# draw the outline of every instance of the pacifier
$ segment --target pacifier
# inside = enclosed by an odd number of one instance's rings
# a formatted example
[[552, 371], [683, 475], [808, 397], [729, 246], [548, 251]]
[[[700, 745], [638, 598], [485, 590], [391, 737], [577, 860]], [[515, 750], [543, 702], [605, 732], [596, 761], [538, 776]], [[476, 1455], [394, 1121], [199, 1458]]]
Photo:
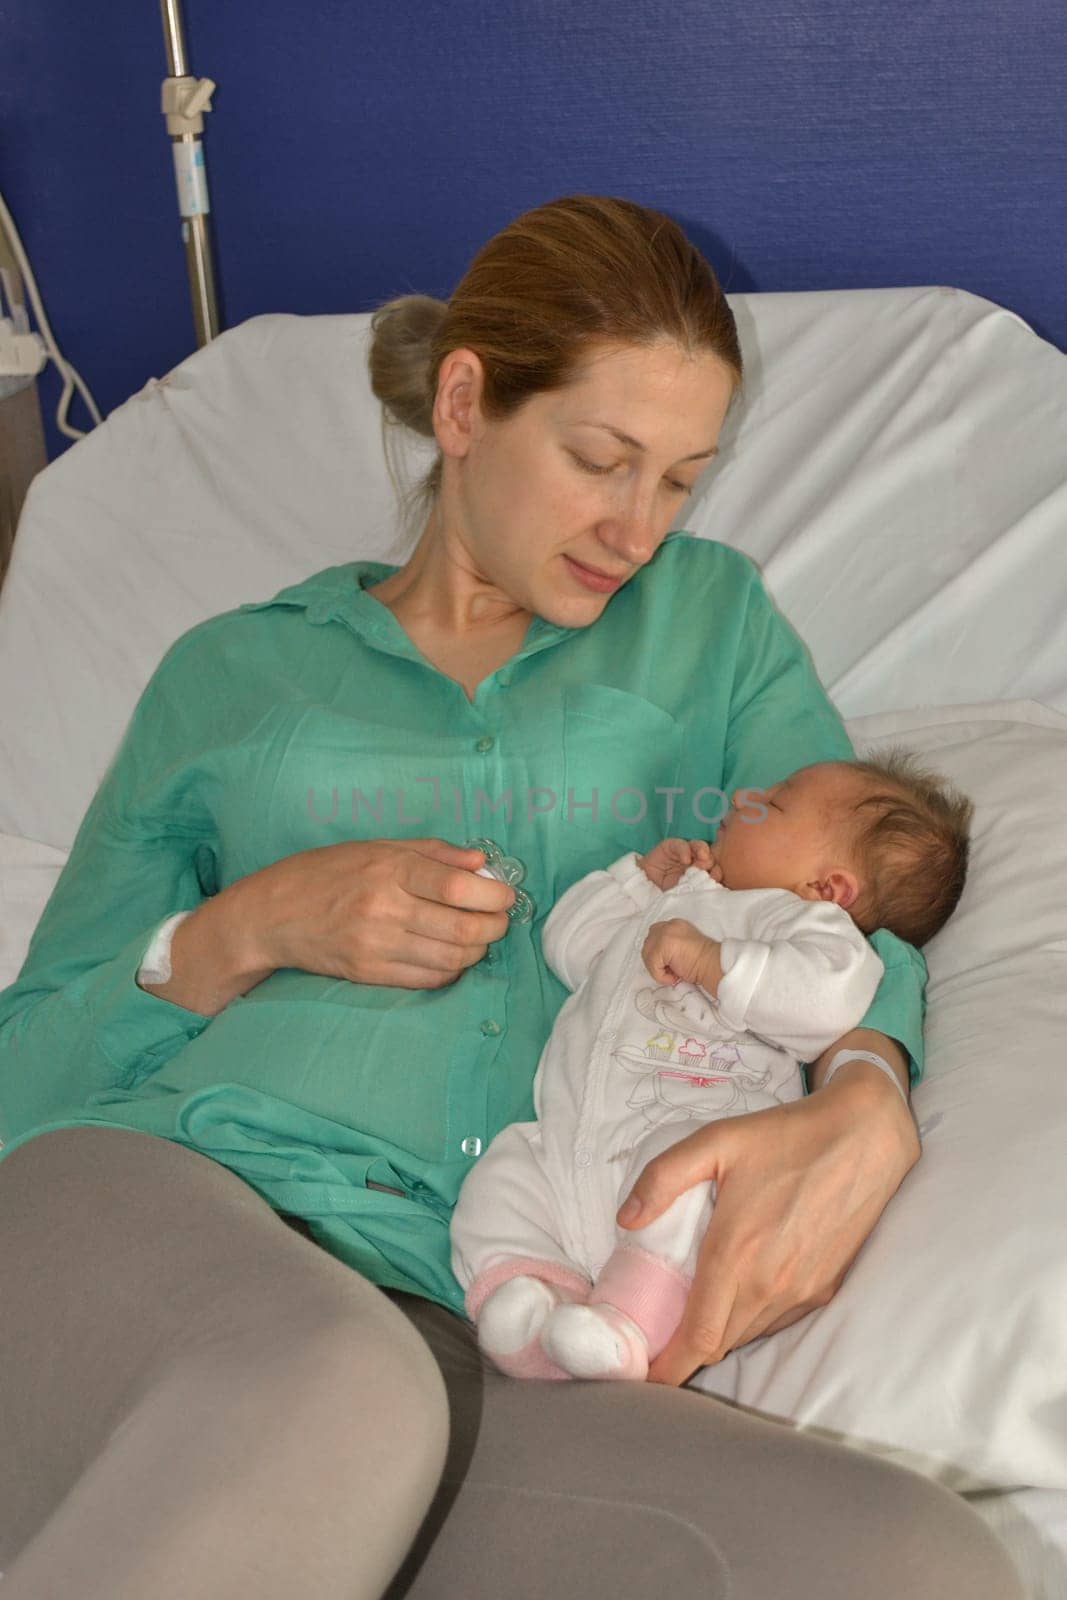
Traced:
[[512, 905], [505, 910], [510, 921], [525, 924], [532, 920], [535, 909], [534, 902], [528, 893], [519, 887], [526, 875], [526, 867], [519, 859], [505, 855], [493, 840], [483, 837], [467, 840], [463, 848], [482, 850], [486, 856], [485, 864], [476, 874], [503, 882], [515, 888], [515, 899]]

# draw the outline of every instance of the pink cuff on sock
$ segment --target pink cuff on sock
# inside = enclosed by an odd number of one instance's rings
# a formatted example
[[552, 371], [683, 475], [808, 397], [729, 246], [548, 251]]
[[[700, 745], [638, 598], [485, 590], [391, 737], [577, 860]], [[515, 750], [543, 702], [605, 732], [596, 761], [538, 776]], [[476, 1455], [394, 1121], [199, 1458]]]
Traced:
[[650, 1359], [654, 1359], [665, 1347], [681, 1319], [693, 1279], [663, 1259], [638, 1247], [619, 1245], [605, 1264], [588, 1298], [588, 1304], [607, 1302], [626, 1314], [640, 1327], [647, 1340]]
[[523, 1348], [508, 1355], [486, 1351], [497, 1370], [510, 1377], [532, 1380], [571, 1380], [571, 1374], [552, 1361], [541, 1345], [539, 1335], [535, 1335]]
[[575, 1269], [545, 1258], [530, 1258], [510, 1255], [477, 1274], [465, 1294], [465, 1307], [470, 1321], [476, 1322], [482, 1306], [488, 1295], [509, 1279], [521, 1275], [538, 1278], [562, 1290], [565, 1298], [576, 1301], [586, 1301], [590, 1288], [590, 1280]]

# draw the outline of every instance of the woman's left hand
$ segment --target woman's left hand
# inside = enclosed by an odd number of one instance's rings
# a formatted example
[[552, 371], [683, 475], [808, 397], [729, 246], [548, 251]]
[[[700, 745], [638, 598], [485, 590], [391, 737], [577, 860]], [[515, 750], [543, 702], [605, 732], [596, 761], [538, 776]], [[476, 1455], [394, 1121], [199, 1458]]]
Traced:
[[879, 1073], [848, 1076], [842, 1069], [830, 1084], [801, 1100], [707, 1124], [648, 1162], [631, 1190], [643, 1202], [640, 1214], [617, 1218], [623, 1227], [644, 1227], [697, 1181], [716, 1180], [716, 1199], [682, 1320], [669, 1342], [649, 1368], [649, 1381], [682, 1385], [700, 1365], [716, 1363], [737, 1346], [782, 1329], [831, 1301], [886, 1205], [922, 1152], [914, 1122], [894, 1087]]

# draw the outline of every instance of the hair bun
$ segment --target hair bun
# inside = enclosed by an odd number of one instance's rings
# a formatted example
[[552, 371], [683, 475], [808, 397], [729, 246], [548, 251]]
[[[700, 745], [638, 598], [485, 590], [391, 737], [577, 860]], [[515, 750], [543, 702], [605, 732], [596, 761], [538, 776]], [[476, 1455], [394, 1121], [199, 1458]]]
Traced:
[[378, 306], [371, 319], [372, 339], [368, 362], [372, 389], [391, 421], [409, 428], [425, 437], [434, 437], [432, 419], [435, 394], [430, 391], [429, 376], [430, 349], [434, 338], [448, 309], [446, 302], [426, 295], [410, 294], [397, 297]]

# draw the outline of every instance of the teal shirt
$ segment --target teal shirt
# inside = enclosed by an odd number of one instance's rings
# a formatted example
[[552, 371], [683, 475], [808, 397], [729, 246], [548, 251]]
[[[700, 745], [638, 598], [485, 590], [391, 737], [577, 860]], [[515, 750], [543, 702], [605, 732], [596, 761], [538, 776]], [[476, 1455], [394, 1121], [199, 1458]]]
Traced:
[[[770, 602], [752, 561], [732, 548], [675, 531], [589, 627], [568, 629], [534, 617], [517, 654], [480, 683], [472, 700], [417, 650], [389, 609], [366, 590], [397, 568], [369, 560], [347, 563], [195, 626], [171, 646], [148, 684], [81, 826], [16, 981], [0, 998], [0, 1157], [44, 1129], [91, 1123], [133, 1128], [180, 1142], [233, 1169], [276, 1209], [303, 1215], [324, 1247], [380, 1285], [414, 1291], [462, 1313], [462, 1294], [450, 1270], [449, 1219], [463, 1177], [496, 1133], [511, 1121], [533, 1119], [532, 1083], [540, 1054], [567, 991], [542, 960], [540, 931], [553, 902], [581, 875], [670, 834], [711, 837], [724, 803], [716, 791], [767, 786], [811, 761], [851, 758], [854, 751], [799, 639]], [[459, 844], [482, 834], [525, 862], [535, 918], [516, 925], [455, 983], [437, 991], [366, 985], [282, 968], [210, 1018], [138, 989], [134, 977], [159, 922], [284, 856], [344, 840], [427, 835]], [[918, 951], [882, 929], [871, 937], [886, 972], [863, 1024], [897, 1038], [909, 1054], [912, 1082], [921, 1078], [925, 964]]]

